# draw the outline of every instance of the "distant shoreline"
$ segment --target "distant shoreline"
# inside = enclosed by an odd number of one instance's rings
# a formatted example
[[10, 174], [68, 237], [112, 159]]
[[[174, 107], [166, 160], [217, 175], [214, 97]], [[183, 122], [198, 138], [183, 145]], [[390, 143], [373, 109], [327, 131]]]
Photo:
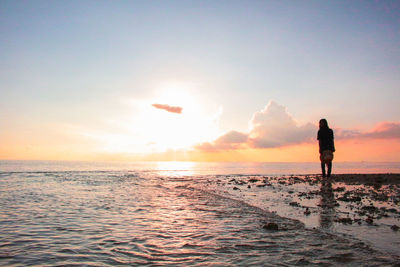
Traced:
[[[228, 175], [232, 174], [245, 175], [320, 175], [320, 162], [263, 162], [265, 163], [253, 162], [244, 163], [236, 162], [183, 162], [179, 161], [175, 162], [159, 162], [155, 161], [151, 162], [127, 162], [105, 161], [48, 161], [38, 160], [34, 161], [16, 160], [0, 160], [0, 172], [49, 171], [138, 171], [143, 170], [167, 173], [175, 172], [184, 175]], [[390, 174], [400, 174], [400, 162], [334, 162], [332, 173], [340, 175], [355, 174], [379, 174], [383, 175]]]

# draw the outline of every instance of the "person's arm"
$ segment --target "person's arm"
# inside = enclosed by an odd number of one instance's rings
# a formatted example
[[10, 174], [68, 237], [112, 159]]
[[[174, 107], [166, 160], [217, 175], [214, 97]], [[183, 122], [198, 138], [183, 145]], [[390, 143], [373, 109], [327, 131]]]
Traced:
[[322, 153], [321, 148], [321, 144], [320, 131], [318, 131], [317, 138], [317, 139], [319, 142], [319, 153]]
[[332, 152], [335, 152], [334, 137], [333, 130], [331, 130], [331, 134], [332, 140], [331, 138], [332, 142]]

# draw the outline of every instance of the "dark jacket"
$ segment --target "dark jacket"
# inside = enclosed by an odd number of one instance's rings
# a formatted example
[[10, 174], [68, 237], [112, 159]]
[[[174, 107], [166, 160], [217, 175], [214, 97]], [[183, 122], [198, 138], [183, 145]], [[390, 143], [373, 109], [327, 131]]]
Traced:
[[321, 153], [325, 150], [330, 150], [335, 153], [334, 140], [333, 130], [327, 127], [324, 127], [319, 129], [317, 138], [319, 141], [319, 152]]

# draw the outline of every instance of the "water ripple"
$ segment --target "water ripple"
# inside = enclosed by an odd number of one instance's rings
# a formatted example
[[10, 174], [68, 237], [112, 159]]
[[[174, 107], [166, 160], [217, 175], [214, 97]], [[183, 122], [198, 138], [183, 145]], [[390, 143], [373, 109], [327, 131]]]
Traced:
[[[239, 201], [197, 189], [191, 185], [206, 181], [201, 177], [161, 177], [150, 172], [72, 172], [21, 173], [1, 173], [0, 202], [0, 265], [61, 266], [91, 266], [142, 265], [146, 264], [159, 265], [265, 265], [318, 265], [322, 264], [371, 265], [392, 264], [396, 259], [383, 255], [356, 241], [316, 230], [307, 229], [298, 221], [286, 219]], [[280, 231], [271, 231], [261, 228], [266, 222], [274, 222], [280, 225]]]

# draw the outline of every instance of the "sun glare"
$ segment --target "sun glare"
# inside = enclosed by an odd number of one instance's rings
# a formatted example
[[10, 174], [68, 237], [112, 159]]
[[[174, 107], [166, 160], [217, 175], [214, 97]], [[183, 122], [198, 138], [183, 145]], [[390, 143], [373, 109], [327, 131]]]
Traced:
[[194, 174], [194, 168], [196, 164], [197, 163], [191, 162], [185, 162], [170, 161], [166, 162], [157, 162], [157, 166], [156, 168], [161, 175], [163, 175], [167, 174], [171, 176], [175, 176], [192, 175]]
[[148, 119], [147, 129], [148, 137], [151, 138], [150, 143], [150, 150], [163, 151], [170, 149], [183, 149], [188, 148], [202, 141], [214, 138], [217, 134], [217, 126], [212, 114], [206, 114], [205, 103], [201, 103], [201, 100], [194, 90], [192, 85], [188, 84], [170, 83], [161, 86], [152, 102], [159, 104], [164, 104], [182, 108], [182, 114], [173, 113], [153, 108], [147, 113]]
[[[101, 150], [114, 153], [154, 153], [178, 150], [187, 150], [199, 143], [215, 139], [220, 133], [218, 127], [218, 118], [221, 112], [220, 110], [212, 110], [195, 89], [195, 85], [187, 83], [164, 83], [157, 87], [152, 97], [145, 99], [135, 99], [129, 102], [132, 107], [132, 112], [129, 118], [122, 116], [119, 124], [123, 126], [121, 132], [116, 131], [112, 134], [101, 135], [97, 135], [97, 139], [101, 145]], [[168, 108], [157, 108], [165, 106], [177, 108], [182, 108], [181, 113], [173, 112], [168, 111]]]

